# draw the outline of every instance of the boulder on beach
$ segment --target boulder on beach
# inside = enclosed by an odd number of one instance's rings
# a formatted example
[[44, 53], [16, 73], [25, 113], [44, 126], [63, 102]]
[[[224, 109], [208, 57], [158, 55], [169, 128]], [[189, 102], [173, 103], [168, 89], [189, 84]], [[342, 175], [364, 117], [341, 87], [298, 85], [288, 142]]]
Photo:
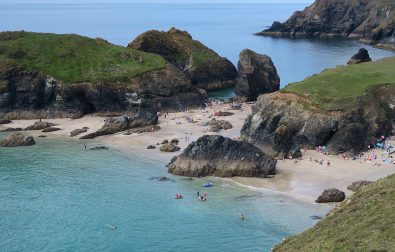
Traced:
[[347, 64], [351, 65], [354, 64], [358, 64], [366, 62], [368, 62], [372, 61], [372, 60], [369, 55], [368, 51], [364, 48], [360, 48], [362, 49], [359, 49], [358, 53], [357, 53], [354, 55], [352, 57], [348, 62]]
[[161, 144], [166, 144], [170, 142], [166, 139], [162, 141]]
[[110, 147], [102, 146], [97, 146], [90, 149], [95, 151], [99, 150], [108, 150], [109, 148]]
[[336, 202], [340, 202], [344, 201], [345, 197], [345, 193], [342, 191], [335, 188], [331, 188], [333, 189], [327, 189], [316, 199], [316, 203], [325, 203]]
[[179, 139], [175, 138], [171, 140], [170, 143], [176, 145], [180, 144], [179, 143]]
[[212, 175], [222, 177], [244, 176], [245, 177], [265, 177], [276, 174], [276, 160], [264, 153], [253, 145], [246, 142], [237, 141], [217, 135], [213, 136], [205, 135], [207, 136], [200, 137], [197, 141], [192, 143], [186, 148], [182, 154], [175, 158], [169, 163], [168, 168], [169, 173], [176, 175], [191, 177], [199, 177]]
[[12, 122], [11, 120], [7, 119], [0, 119], [0, 124], [8, 124]]
[[238, 72], [237, 83], [235, 88], [235, 92], [238, 97], [245, 100], [250, 101], [255, 101], [260, 94], [269, 93], [274, 92], [279, 90], [280, 86], [280, 79], [277, 72], [276, 68], [273, 63], [270, 57], [266, 55], [262, 55], [252, 51], [247, 48], [240, 53], [238, 65]]
[[61, 128], [53, 127], [48, 127], [50, 128], [46, 128], [41, 131], [44, 133], [53, 132], [61, 130]]
[[89, 130], [88, 129], [87, 127], [83, 127], [82, 129], [76, 129], [70, 132], [70, 137], [73, 137], [79, 135], [83, 133], [85, 133]]
[[221, 130], [227, 130], [232, 128], [233, 127], [231, 123], [229, 121], [223, 120], [219, 120], [213, 119], [207, 123], [208, 129], [208, 131], [213, 132], [219, 132]]
[[52, 127], [53, 126], [55, 126], [55, 124], [43, 121], [38, 121], [36, 122], [32, 125], [25, 128], [25, 130], [41, 130]]
[[149, 149], [156, 149], [156, 146], [152, 145], [150, 145], [146, 148]]
[[98, 136], [109, 135], [124, 131], [135, 128], [139, 128], [147, 126], [155, 126], [158, 122], [158, 116], [156, 112], [145, 110], [143, 110], [138, 112], [131, 116], [112, 117], [105, 120], [105, 124], [102, 128], [95, 132], [81, 137], [81, 139], [92, 139], [98, 137]]
[[346, 188], [349, 190], [355, 192], [364, 187], [369, 185], [373, 183], [372, 181], [361, 180], [359, 181], [354, 182], [349, 186]]
[[11, 147], [28, 146], [35, 145], [35, 142], [33, 137], [31, 136], [26, 136], [19, 132], [14, 132], [6, 138], [1, 141], [0, 142], [0, 146], [3, 147]]
[[23, 131], [23, 129], [21, 128], [7, 128], [5, 129], [0, 131], [1, 132], [10, 132], [19, 131]]
[[165, 143], [167, 144], [163, 144], [160, 148], [160, 151], [163, 152], [176, 152], [180, 150], [181, 148], [174, 144], [170, 143]]

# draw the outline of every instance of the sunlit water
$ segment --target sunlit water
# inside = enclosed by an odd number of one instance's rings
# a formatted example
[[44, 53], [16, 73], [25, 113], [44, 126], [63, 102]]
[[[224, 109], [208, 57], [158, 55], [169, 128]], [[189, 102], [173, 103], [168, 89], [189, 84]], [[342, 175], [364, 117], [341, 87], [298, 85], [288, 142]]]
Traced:
[[[256, 192], [236, 186], [226, 181], [214, 179], [214, 187], [207, 189], [201, 187], [205, 180], [199, 179], [187, 181], [182, 178], [169, 176], [164, 162], [155, 158], [123, 152], [115, 149], [100, 151], [91, 151], [92, 144], [88, 144], [88, 150], [78, 141], [38, 139], [34, 147], [8, 148], [0, 148], [0, 243], [1, 251], [267, 251], [285, 237], [304, 230], [315, 222], [310, 216], [316, 215], [323, 216], [328, 209], [326, 207], [304, 203], [280, 194], [269, 192]], [[208, 199], [205, 203], [198, 201], [196, 196], [197, 190], [208, 193]], [[172, 180], [163, 182], [149, 178], [168, 175]], [[173, 199], [176, 193], [180, 193], [185, 197], [181, 200]], [[245, 222], [238, 219], [242, 212], [246, 217]]]

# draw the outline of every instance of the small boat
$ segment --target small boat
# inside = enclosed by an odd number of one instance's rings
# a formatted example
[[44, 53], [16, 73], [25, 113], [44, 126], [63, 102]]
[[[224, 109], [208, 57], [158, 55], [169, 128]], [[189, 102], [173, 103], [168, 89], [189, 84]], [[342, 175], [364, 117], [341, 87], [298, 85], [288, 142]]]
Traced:
[[214, 184], [210, 181], [209, 181], [205, 183], [204, 182], [203, 187], [212, 187], [213, 185]]

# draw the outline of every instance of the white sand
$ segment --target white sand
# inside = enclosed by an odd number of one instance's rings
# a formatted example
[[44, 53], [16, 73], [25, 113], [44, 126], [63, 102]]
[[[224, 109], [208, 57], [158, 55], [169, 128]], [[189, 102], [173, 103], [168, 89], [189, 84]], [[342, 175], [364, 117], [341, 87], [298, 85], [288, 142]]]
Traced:
[[[364, 162], [348, 160], [332, 156], [325, 156], [314, 151], [307, 151], [304, 155], [304, 160], [279, 160], [277, 168], [278, 173], [276, 177], [271, 179], [251, 178], [233, 178], [234, 181], [242, 185], [268, 189], [286, 193], [297, 198], [311, 202], [325, 189], [334, 187], [346, 191], [349, 196], [350, 192], [345, 188], [356, 180], [368, 180], [373, 181], [387, 176], [395, 172], [395, 165], [383, 163], [380, 156], [382, 151], [376, 151], [380, 159], [373, 162]], [[171, 113], [165, 118], [163, 114], [159, 120], [160, 131], [150, 133], [126, 135], [122, 133], [109, 136], [98, 137], [96, 140], [128, 151], [150, 156], [152, 158], [169, 161], [174, 156], [180, 153], [161, 153], [158, 145], [156, 150], [146, 150], [147, 145], [155, 145], [166, 139], [178, 138], [180, 142], [179, 146], [183, 149], [191, 142], [206, 134], [217, 134], [206, 131], [206, 127], [202, 126], [202, 122], [209, 120], [214, 111], [226, 111], [229, 106], [228, 104], [215, 105], [206, 112], [202, 110], [196, 110], [189, 112]], [[92, 133], [102, 127], [105, 118], [88, 116], [75, 120], [63, 119], [44, 120], [53, 123], [63, 130], [44, 134], [40, 131], [31, 131], [26, 133], [33, 136], [44, 135], [53, 138], [68, 138], [71, 131], [78, 128], [89, 127], [88, 133]], [[229, 111], [235, 113], [233, 116], [221, 117], [216, 119], [229, 121], [233, 126], [231, 130], [221, 131], [221, 135], [235, 139], [239, 138], [241, 129], [245, 119], [251, 112], [251, 105], [245, 104], [243, 111]], [[9, 124], [0, 126], [0, 130], [10, 127], [23, 128], [33, 124], [36, 120], [16, 120]], [[314, 160], [322, 159], [331, 161], [331, 166], [317, 164]], [[192, 116], [197, 123], [188, 123], [185, 116]], [[80, 134], [76, 139], [85, 134]]]

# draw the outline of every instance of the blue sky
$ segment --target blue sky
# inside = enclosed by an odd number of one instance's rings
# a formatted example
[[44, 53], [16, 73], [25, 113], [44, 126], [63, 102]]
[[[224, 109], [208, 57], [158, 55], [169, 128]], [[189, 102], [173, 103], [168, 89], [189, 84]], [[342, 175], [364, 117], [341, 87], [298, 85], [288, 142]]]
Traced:
[[199, 0], [142, 0], [112, 0], [114, 1], [108, 0], [0, 0], [0, 3], [286, 3], [290, 4], [295, 3], [306, 3], [306, 4], [314, 2], [314, 0], [243, 0]]

